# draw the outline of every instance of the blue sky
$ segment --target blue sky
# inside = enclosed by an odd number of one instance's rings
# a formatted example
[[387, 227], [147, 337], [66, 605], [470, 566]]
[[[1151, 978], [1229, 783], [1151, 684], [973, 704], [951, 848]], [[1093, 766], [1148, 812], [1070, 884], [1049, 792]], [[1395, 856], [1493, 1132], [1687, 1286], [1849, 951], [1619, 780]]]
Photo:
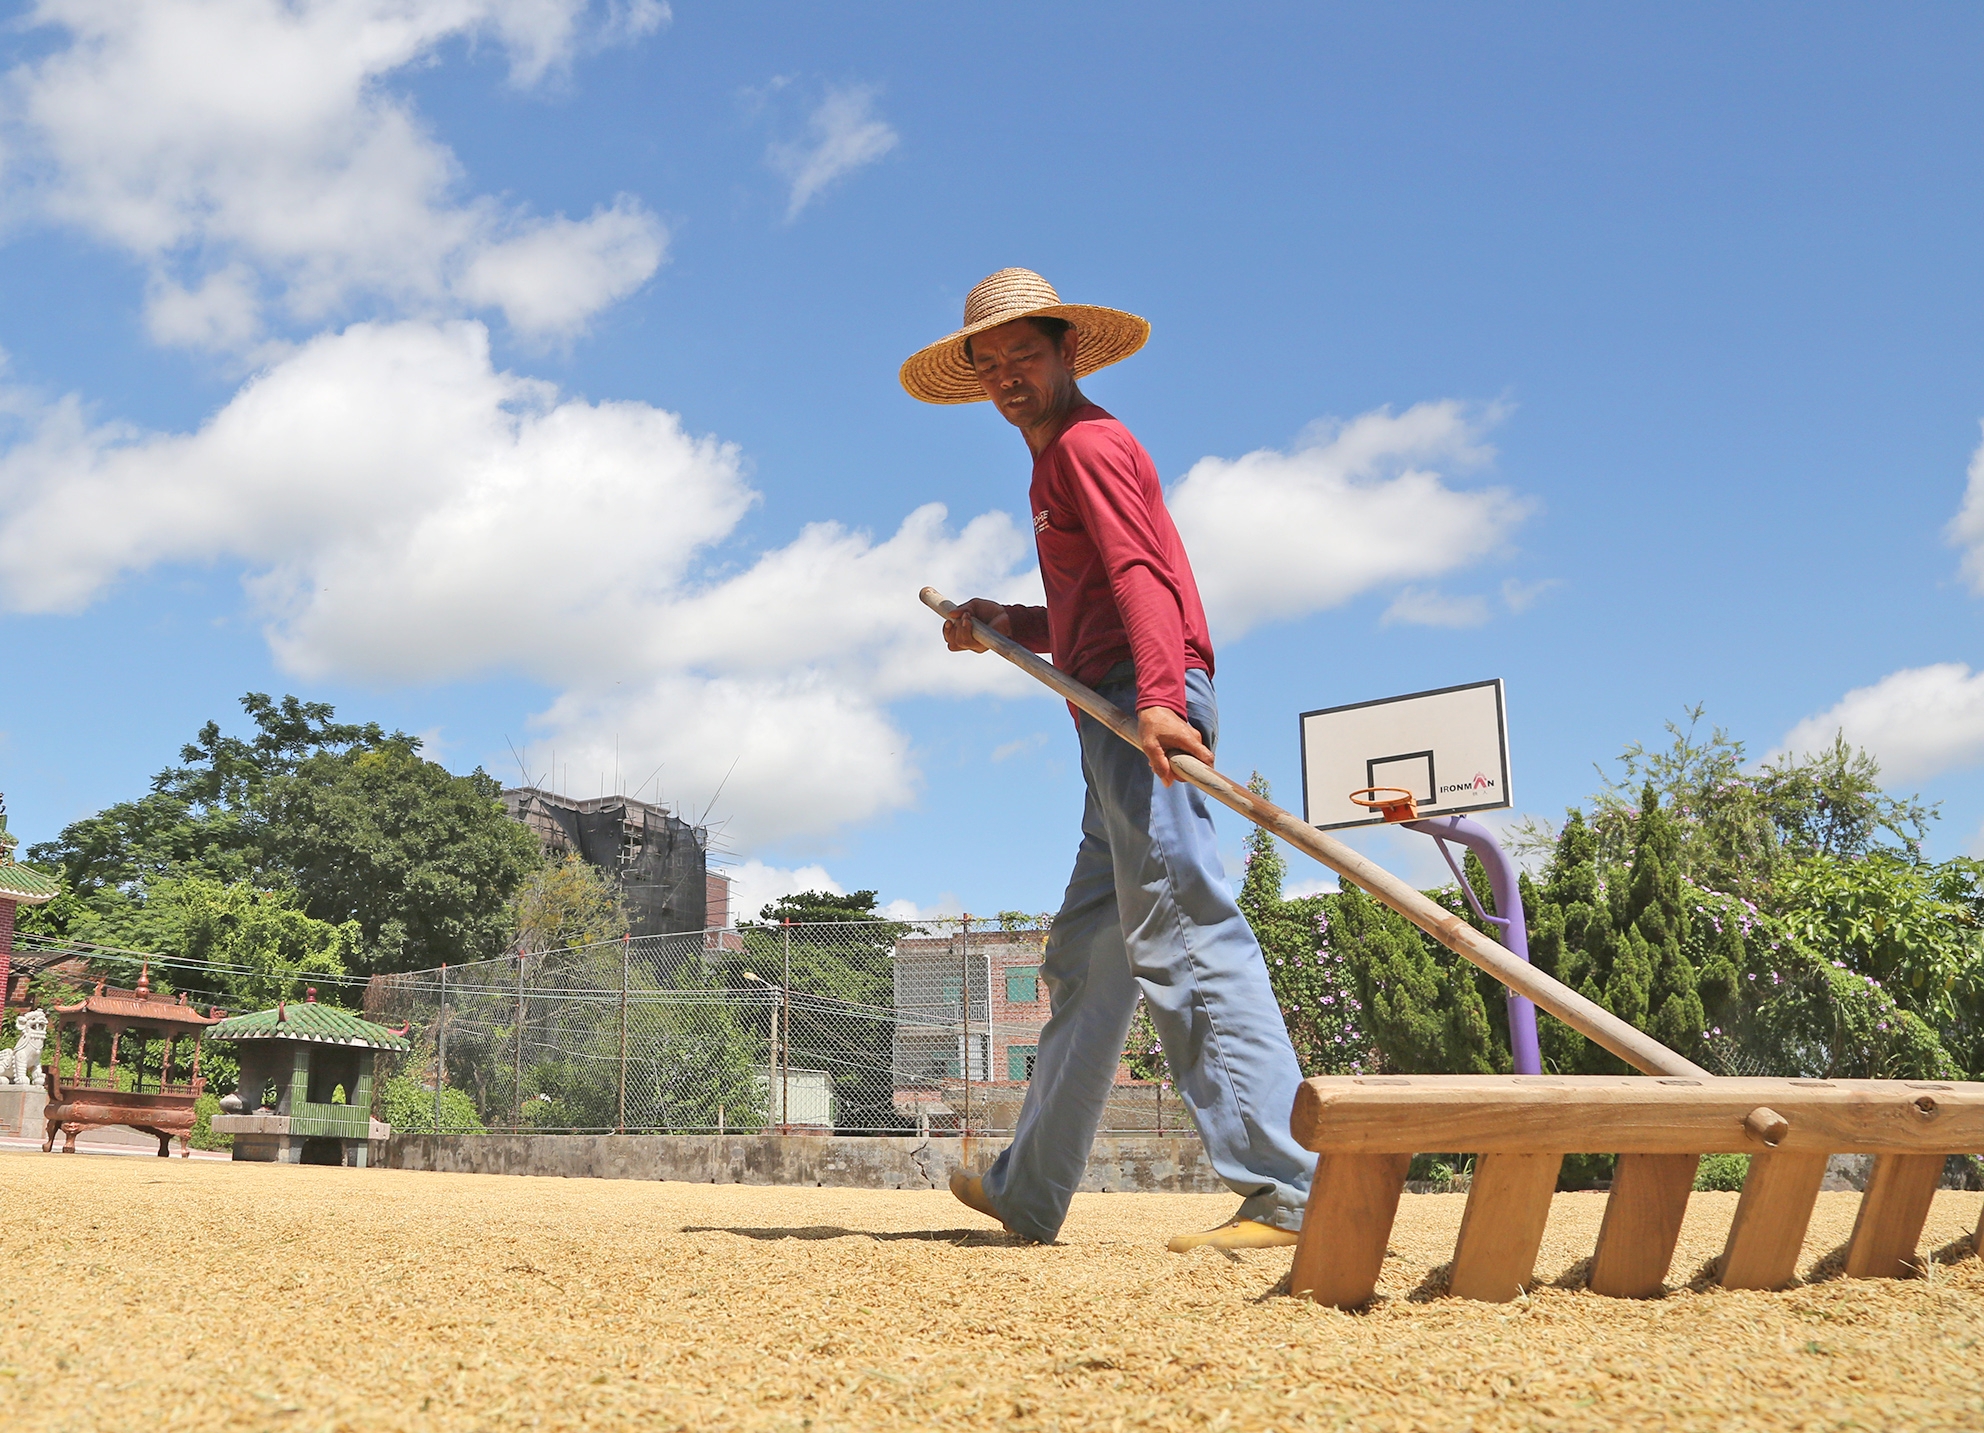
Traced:
[[[1517, 809], [1555, 818], [1594, 787], [1593, 767], [1698, 701], [1758, 755], [1844, 730], [1945, 811], [1931, 854], [1974, 850], [1983, 833], [1984, 275], [1984, 18], [1972, 7], [1010, 6], [999, 9], [508, 0], [63, 2], [14, 10], [0, 95], [0, 630], [10, 661], [0, 713], [0, 789], [25, 840], [138, 791], [189, 734], [247, 690], [294, 691], [423, 735], [449, 766], [553, 778], [579, 795], [612, 785], [706, 810], [754, 895], [826, 878], [925, 910], [1052, 907], [1071, 856], [1080, 789], [1067, 717], [992, 661], [944, 654], [915, 588], [1021, 599], [1033, 588], [1020, 439], [986, 408], [925, 408], [896, 386], [901, 358], [954, 326], [970, 284], [1009, 263], [1039, 269], [1064, 295], [1149, 316], [1151, 345], [1086, 386], [1141, 436], [1170, 487], [1213, 614], [1228, 770], [1262, 770], [1295, 802], [1298, 711], [1496, 675], [1508, 682]], [[1431, 851], [1378, 836], [1377, 850], [1431, 882]]]

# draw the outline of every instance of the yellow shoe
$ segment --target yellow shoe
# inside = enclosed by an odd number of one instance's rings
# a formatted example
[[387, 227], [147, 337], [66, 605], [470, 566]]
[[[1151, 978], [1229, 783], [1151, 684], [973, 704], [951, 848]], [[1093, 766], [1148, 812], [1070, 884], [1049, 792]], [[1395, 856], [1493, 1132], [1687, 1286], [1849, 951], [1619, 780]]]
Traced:
[[978, 1212], [1003, 1224], [1004, 1222], [991, 1204], [983, 1189], [982, 1180], [979, 1176], [967, 1174], [962, 1168], [952, 1170], [949, 1179], [949, 1188], [954, 1197], [967, 1206]]
[[1227, 1224], [1202, 1232], [1175, 1236], [1166, 1243], [1170, 1252], [1183, 1253], [1202, 1247], [1230, 1250], [1257, 1249], [1288, 1246], [1298, 1242], [1298, 1234], [1256, 1221], [1237, 1219]]

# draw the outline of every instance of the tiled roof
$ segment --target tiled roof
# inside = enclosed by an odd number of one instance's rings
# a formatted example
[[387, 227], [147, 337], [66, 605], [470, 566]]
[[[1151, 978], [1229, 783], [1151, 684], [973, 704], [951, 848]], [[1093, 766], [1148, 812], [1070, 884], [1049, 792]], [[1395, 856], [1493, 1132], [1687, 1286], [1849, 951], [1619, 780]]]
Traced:
[[139, 1024], [198, 1026], [216, 1025], [216, 1018], [204, 1015], [184, 1002], [183, 996], [178, 1000], [152, 999], [148, 991], [107, 993], [99, 986], [97, 992], [72, 1005], [58, 1005], [52, 1008], [57, 1015], [87, 1014], [115, 1018]]
[[390, 1029], [333, 1006], [308, 1001], [300, 1003], [285, 1003], [278, 1008], [227, 1018], [210, 1032], [214, 1039], [285, 1039], [349, 1045], [402, 1052], [410, 1048], [408, 1040]]
[[60, 893], [61, 887], [58, 880], [33, 869], [10, 861], [0, 862], [0, 899], [9, 899], [19, 904], [39, 904], [47, 901]]

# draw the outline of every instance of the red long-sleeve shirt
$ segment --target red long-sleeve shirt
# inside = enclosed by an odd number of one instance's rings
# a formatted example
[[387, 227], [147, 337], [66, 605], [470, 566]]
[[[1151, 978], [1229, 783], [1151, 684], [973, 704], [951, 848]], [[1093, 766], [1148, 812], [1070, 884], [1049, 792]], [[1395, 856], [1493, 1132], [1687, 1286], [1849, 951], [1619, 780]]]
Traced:
[[1014, 638], [1036, 652], [1051, 652], [1057, 667], [1091, 686], [1120, 661], [1133, 659], [1138, 673], [1138, 707], [1162, 706], [1186, 716], [1185, 669], [1197, 667], [1211, 674], [1215, 664], [1203, 609], [1184, 547], [1164, 503], [1158, 474], [1147, 452], [1122, 424], [1096, 405], [1079, 408], [1063, 431], [1034, 461], [1030, 499], [1047, 607], [1007, 607]]

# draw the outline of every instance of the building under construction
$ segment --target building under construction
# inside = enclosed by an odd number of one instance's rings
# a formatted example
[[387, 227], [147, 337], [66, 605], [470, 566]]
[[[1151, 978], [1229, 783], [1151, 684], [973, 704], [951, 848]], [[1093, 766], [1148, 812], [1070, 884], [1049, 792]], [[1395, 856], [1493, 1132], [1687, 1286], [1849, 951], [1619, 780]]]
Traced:
[[501, 792], [507, 813], [536, 833], [547, 855], [558, 860], [573, 852], [617, 881], [635, 937], [701, 932], [708, 926], [711, 879], [707, 861], [708, 829], [690, 825], [664, 807], [623, 796], [576, 799], [525, 786]]

